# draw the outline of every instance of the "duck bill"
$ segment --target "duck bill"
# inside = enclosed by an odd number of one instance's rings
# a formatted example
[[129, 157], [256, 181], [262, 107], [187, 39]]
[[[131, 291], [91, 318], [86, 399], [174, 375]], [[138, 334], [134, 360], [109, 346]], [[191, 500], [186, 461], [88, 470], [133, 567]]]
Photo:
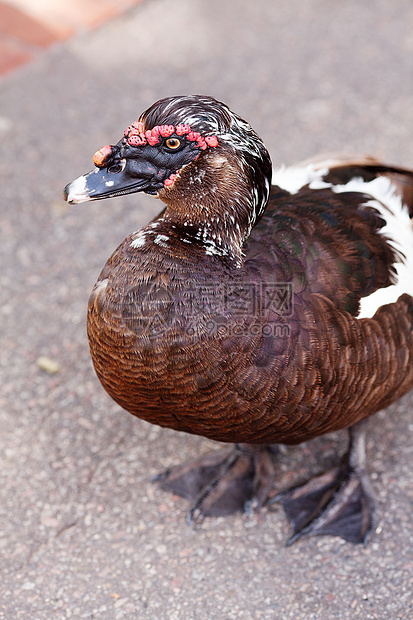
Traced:
[[131, 178], [124, 171], [115, 174], [109, 173], [107, 168], [96, 168], [88, 173], [79, 177], [70, 183], [64, 188], [63, 195], [65, 200], [70, 204], [76, 204], [88, 201], [99, 200], [108, 198], [147, 190], [150, 194], [149, 187], [150, 183], [148, 179]]

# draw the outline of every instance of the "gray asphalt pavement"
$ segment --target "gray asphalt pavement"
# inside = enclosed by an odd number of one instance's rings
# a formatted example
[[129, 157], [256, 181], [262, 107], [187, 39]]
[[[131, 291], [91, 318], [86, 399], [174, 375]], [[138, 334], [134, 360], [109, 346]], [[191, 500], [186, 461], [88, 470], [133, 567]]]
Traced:
[[[407, 619], [413, 617], [412, 484], [412, 393], [371, 420], [368, 444], [370, 470], [379, 505], [380, 524], [367, 549], [329, 537], [301, 540], [290, 548], [283, 546], [290, 528], [280, 507], [257, 515], [210, 519], [194, 529], [186, 525], [187, 502], [161, 491], [149, 481], [159, 470], [219, 446], [208, 441], [151, 426], [125, 413], [106, 396], [91, 367], [85, 330], [85, 310], [88, 296], [102, 265], [120, 241], [159, 212], [161, 204], [148, 197], [137, 195], [69, 208], [61, 199], [63, 185], [92, 168], [91, 156], [101, 145], [118, 141], [125, 127], [158, 98], [174, 94], [205, 93], [219, 98], [248, 120], [263, 137], [276, 164], [298, 161], [321, 152], [370, 153], [393, 163], [413, 166], [413, 5], [411, 1], [261, 0], [150, 0], [93, 33], [81, 34], [0, 82], [1, 271], [0, 472], [0, 619], [46, 620], [71, 618], [167, 620], [242, 619]], [[279, 488], [331, 464], [346, 448], [346, 433], [340, 433], [281, 451], [279, 462]], [[59, 370], [52, 375], [38, 365], [40, 355], [58, 362]]]

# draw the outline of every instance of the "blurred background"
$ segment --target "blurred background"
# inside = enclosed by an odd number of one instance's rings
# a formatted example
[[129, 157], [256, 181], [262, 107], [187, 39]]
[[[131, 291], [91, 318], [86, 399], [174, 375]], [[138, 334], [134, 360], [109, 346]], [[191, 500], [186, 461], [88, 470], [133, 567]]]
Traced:
[[[212, 442], [146, 425], [115, 406], [99, 385], [90, 362], [85, 327], [87, 297], [105, 261], [123, 238], [155, 216], [162, 206], [149, 197], [136, 195], [70, 208], [61, 198], [65, 184], [92, 168], [92, 154], [104, 144], [117, 142], [126, 127], [157, 99], [174, 94], [204, 93], [222, 100], [251, 123], [264, 140], [276, 165], [294, 163], [319, 153], [372, 154], [388, 162], [413, 167], [413, 4], [408, 0], [345, 1], [327, 0], [72, 0], [15, 0], [0, 3], [0, 295], [1, 301], [0, 416], [0, 618], [55, 618], [224, 619], [411, 618], [413, 562], [411, 540], [413, 491], [411, 477], [412, 393], [370, 421], [369, 464], [381, 514], [377, 532], [366, 550], [330, 537], [303, 540], [285, 549], [289, 526], [281, 509], [206, 521], [195, 530], [185, 525], [187, 502], [164, 493], [150, 483], [153, 475], [182, 460], [218, 447]], [[339, 433], [280, 451], [279, 489], [333, 464], [346, 448], [346, 433]]]

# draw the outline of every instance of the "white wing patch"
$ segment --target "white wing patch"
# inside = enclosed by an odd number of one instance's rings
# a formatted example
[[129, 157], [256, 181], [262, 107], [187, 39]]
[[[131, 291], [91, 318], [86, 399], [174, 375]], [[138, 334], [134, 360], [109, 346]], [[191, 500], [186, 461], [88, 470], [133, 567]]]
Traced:
[[[272, 180], [272, 184], [278, 186], [291, 194], [295, 194], [303, 188], [311, 183], [312, 184], [311, 188], [316, 189], [324, 187], [331, 187], [331, 185], [323, 182], [322, 179], [330, 170], [326, 167], [315, 169], [313, 165], [310, 164], [306, 166], [282, 166], [279, 168], [273, 170]], [[318, 183], [320, 183], [320, 187], [316, 187]]]
[[404, 292], [413, 296], [413, 223], [409, 216], [407, 208], [403, 203], [394, 186], [389, 178], [382, 176], [367, 183], [361, 179], [354, 179], [345, 185], [337, 186], [332, 186], [332, 190], [338, 193], [350, 191], [361, 192], [373, 197], [367, 204], [375, 208], [381, 215], [386, 222], [385, 226], [380, 229], [380, 233], [388, 238], [391, 246], [396, 250], [401, 260], [393, 264], [397, 274], [397, 280], [395, 284], [388, 287], [379, 289], [367, 297], [362, 298], [359, 318], [373, 317], [379, 307], [386, 304], [396, 302]]
[[336, 193], [353, 192], [360, 192], [372, 197], [365, 204], [375, 208], [387, 223], [379, 232], [388, 238], [390, 244], [397, 252], [399, 260], [393, 264], [397, 274], [395, 284], [378, 290], [367, 297], [361, 298], [359, 318], [369, 318], [373, 317], [378, 308], [386, 304], [396, 302], [401, 295], [405, 293], [413, 296], [413, 222], [410, 218], [407, 208], [402, 201], [390, 179], [382, 175], [367, 183], [361, 178], [355, 178], [346, 184], [336, 185], [322, 181], [324, 176], [329, 172], [329, 167], [316, 168], [310, 164], [305, 166], [281, 167], [273, 172], [272, 183], [294, 195], [307, 185], [313, 190], [328, 188]]

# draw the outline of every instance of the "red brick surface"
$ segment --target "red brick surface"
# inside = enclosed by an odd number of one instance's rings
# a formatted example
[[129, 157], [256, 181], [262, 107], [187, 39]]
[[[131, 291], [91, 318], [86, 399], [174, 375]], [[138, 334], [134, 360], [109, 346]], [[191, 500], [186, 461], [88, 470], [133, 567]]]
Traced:
[[59, 39], [51, 30], [36, 20], [32, 17], [27, 15], [17, 8], [4, 3], [0, 1], [0, 33], [8, 35], [18, 41], [45, 48], [54, 42]]
[[32, 60], [33, 56], [23, 51], [15, 44], [11, 42], [7, 43], [0, 41], [0, 75], [6, 73], [31, 60]]
[[55, 43], [66, 39], [80, 30], [94, 28], [113, 18], [132, 6], [138, 4], [144, 0], [58, 0], [38, 0], [8, 0], [4, 2], [0, 1], [0, 75], [5, 74], [33, 59], [46, 48]]

